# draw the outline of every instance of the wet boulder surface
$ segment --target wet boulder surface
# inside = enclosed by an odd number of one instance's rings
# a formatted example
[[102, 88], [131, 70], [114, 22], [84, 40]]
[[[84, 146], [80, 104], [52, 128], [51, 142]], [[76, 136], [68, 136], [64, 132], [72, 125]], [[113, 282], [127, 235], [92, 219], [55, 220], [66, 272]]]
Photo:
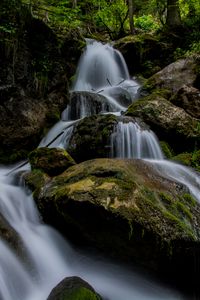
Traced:
[[[44, 173], [34, 170], [26, 175], [26, 182], [32, 189], [40, 212], [46, 222], [56, 227], [69, 239], [82, 246], [93, 246], [109, 257], [114, 257], [131, 265], [137, 264], [165, 277], [179, 285], [188, 280], [188, 275], [196, 276], [195, 272], [194, 255], [199, 255], [199, 244], [200, 206], [189, 193], [188, 189], [180, 183], [164, 178], [152, 163], [142, 160], [96, 159], [83, 162], [71, 167], [61, 174], [52, 178], [46, 176], [44, 181]], [[196, 285], [196, 280], [191, 285]], [[188, 285], [188, 290], [192, 287]]]

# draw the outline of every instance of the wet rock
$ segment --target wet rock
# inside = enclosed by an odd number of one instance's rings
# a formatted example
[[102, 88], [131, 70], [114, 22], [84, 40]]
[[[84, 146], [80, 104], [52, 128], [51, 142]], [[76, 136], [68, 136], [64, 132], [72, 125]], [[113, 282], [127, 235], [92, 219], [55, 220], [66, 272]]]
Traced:
[[62, 116], [62, 120], [76, 120], [86, 116], [86, 115], [89, 116], [97, 114], [104, 112], [109, 111], [109, 104], [107, 103], [107, 99], [102, 95], [95, 93], [83, 91], [80, 91], [76, 92], [71, 92], [70, 97], [67, 109], [63, 112]]
[[176, 106], [168, 101], [164, 98], [162, 93], [158, 90], [150, 95], [143, 98], [130, 105], [126, 113], [126, 115], [137, 117], [140, 117], [143, 121], [149, 125], [152, 130], [156, 133], [160, 140], [164, 140], [168, 142], [177, 152], [182, 152], [188, 149], [193, 149], [195, 144], [199, 146], [200, 139], [199, 122], [185, 111], [184, 109]]
[[22, 243], [17, 233], [9, 224], [2, 215], [1, 213], [0, 215], [0, 234], [1, 238], [7, 242], [10, 246], [18, 252], [19, 252], [20, 246], [21, 248]]
[[68, 277], [62, 280], [51, 292], [47, 299], [48, 300], [102, 300], [102, 299], [94, 290], [88, 283], [79, 277], [73, 276], [75, 277]]
[[[60, 229], [66, 236], [78, 244], [94, 246], [108, 255], [133, 264], [137, 263], [164, 275], [168, 274], [169, 278], [185, 280], [188, 275], [194, 274], [194, 253], [198, 253], [199, 249], [200, 227], [200, 206], [188, 192], [188, 189], [181, 184], [163, 177], [154, 164], [140, 160], [97, 159], [84, 162], [70, 168], [62, 174], [51, 179], [41, 186], [37, 187], [38, 191], [35, 198], [44, 220]], [[31, 182], [31, 172], [28, 180]]]
[[199, 83], [199, 76], [198, 65], [200, 64], [200, 60], [197, 56], [193, 56], [183, 59], [181, 59], [167, 66], [163, 69], [155, 74], [147, 80], [141, 91], [142, 94], [146, 91], [150, 93], [152, 91], [156, 89], [165, 89], [169, 91], [171, 95], [179, 91], [178, 90], [184, 85], [193, 86], [197, 87]]
[[71, 166], [75, 164], [75, 162], [70, 155], [66, 151], [62, 149], [50, 148], [38, 148], [30, 153], [29, 155], [29, 159], [31, 166], [32, 169], [38, 169], [43, 171], [48, 174], [48, 175], [53, 176], [57, 175], [61, 173]]
[[107, 115], [95, 115], [85, 118], [76, 124], [71, 138], [69, 142], [69, 146], [67, 150], [74, 159], [78, 162], [94, 158], [103, 157], [109, 157], [110, 153], [110, 135], [112, 134], [114, 127], [117, 122], [117, 117], [108, 113]]

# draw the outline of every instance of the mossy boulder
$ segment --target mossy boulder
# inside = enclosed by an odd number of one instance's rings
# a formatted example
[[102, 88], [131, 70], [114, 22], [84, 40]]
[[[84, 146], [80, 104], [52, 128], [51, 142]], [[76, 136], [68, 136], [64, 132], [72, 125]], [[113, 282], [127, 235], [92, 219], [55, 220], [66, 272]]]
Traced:
[[[108, 255], [133, 264], [137, 263], [164, 275], [168, 275], [175, 280], [182, 278], [184, 281], [188, 275], [194, 273], [193, 265], [194, 253], [199, 252], [200, 226], [200, 206], [189, 193], [187, 188], [181, 184], [165, 178], [160, 175], [152, 163], [140, 160], [96, 159], [73, 166], [60, 175], [48, 180], [43, 186], [36, 187], [38, 191], [35, 196], [38, 207], [45, 221], [57, 227], [69, 238], [77, 244], [94, 246]], [[30, 184], [32, 175], [30, 172], [29, 179]]]
[[195, 145], [198, 146], [200, 141], [199, 121], [188, 114], [185, 110], [181, 108], [176, 106], [168, 101], [158, 91], [135, 102], [130, 106], [125, 114], [129, 116], [140, 117], [144, 122], [150, 126], [152, 130], [156, 133], [159, 139], [167, 141], [172, 148], [179, 153], [187, 150], [188, 149], [193, 149]]
[[47, 299], [48, 300], [103, 300], [88, 283], [79, 277], [74, 276], [72, 277], [68, 277], [62, 280], [51, 292]]
[[53, 176], [57, 175], [61, 173], [71, 166], [75, 164], [75, 162], [71, 156], [65, 150], [57, 148], [49, 148], [41, 147], [43, 148], [38, 148], [30, 153], [29, 156], [29, 160], [32, 169], [38, 169], [43, 171], [48, 174], [48, 175]]
[[141, 93], [147, 92], [151, 92], [156, 89], [165, 89], [169, 91], [171, 95], [172, 95], [177, 92], [184, 85], [194, 86], [198, 85], [198, 79], [200, 59], [196, 56], [192, 56], [184, 59], [181, 59], [177, 61], [170, 64], [163, 69], [152, 76], [147, 80], [143, 87], [141, 91]]
[[108, 113], [107, 115], [95, 115], [85, 118], [76, 124], [71, 138], [67, 150], [70, 154], [75, 160], [75, 161], [79, 162], [94, 158], [109, 157], [110, 153], [110, 135], [112, 134], [115, 124], [117, 124], [117, 117]]

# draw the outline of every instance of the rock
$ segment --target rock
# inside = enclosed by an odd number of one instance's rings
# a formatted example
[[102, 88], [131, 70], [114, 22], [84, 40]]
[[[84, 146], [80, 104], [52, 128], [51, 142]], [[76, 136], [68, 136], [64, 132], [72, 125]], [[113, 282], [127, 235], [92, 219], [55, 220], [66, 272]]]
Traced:
[[[137, 122], [142, 129], [150, 129], [143, 121], [138, 118], [134, 118], [127, 116], [117, 116], [109, 114], [104, 115], [93, 115], [89, 117], [83, 118], [80, 122], [76, 123], [68, 145], [67, 150], [70, 154], [77, 162], [81, 162], [87, 160], [95, 158], [106, 158], [116, 156], [116, 141], [115, 137], [117, 124], [120, 122], [126, 123], [133, 122], [133, 123]], [[135, 139], [136, 142], [136, 136]]]
[[69, 142], [69, 146], [67, 150], [72, 157], [78, 162], [94, 158], [105, 157], [109, 157], [110, 153], [110, 136], [113, 131], [114, 127], [117, 122], [117, 117], [110, 114], [104, 115], [95, 115], [85, 118], [76, 124], [71, 138]]
[[86, 115], [89, 116], [103, 112], [107, 112], [109, 110], [109, 106], [107, 102], [107, 99], [102, 95], [95, 93], [83, 91], [79, 91], [77, 92], [73, 92], [70, 94], [70, 98], [68, 106], [62, 115], [62, 120], [77, 120], [77, 119], [85, 117]]
[[75, 162], [70, 155], [66, 151], [62, 149], [51, 148], [47, 148], [43, 147], [45, 148], [38, 148], [30, 153], [29, 155], [29, 159], [31, 166], [32, 169], [38, 169], [43, 171], [48, 174], [48, 175], [53, 176], [57, 175], [61, 173], [71, 166], [75, 164]]
[[178, 92], [179, 89], [184, 85], [193, 86], [193, 85], [198, 88], [198, 86], [200, 83], [198, 78], [199, 76], [198, 65], [200, 64], [200, 60], [197, 56], [193, 56], [183, 59], [181, 59], [167, 66], [163, 69], [155, 74], [147, 80], [143, 87], [141, 91], [142, 94], [146, 91], [150, 93], [152, 91], [156, 89], [165, 89], [169, 91], [171, 95]]
[[136, 117], [140, 117], [144, 122], [148, 124], [151, 128], [157, 135], [160, 140], [164, 140], [168, 142], [172, 148], [178, 152], [182, 152], [188, 149], [193, 149], [195, 145], [199, 145], [200, 139], [199, 122], [194, 118], [188, 114], [185, 110], [181, 108], [176, 106], [165, 99], [162, 94], [158, 91], [133, 103], [127, 110], [126, 115]]
[[47, 299], [48, 300], [100, 300], [102, 299], [94, 290], [88, 283], [79, 277], [74, 276], [72, 277], [68, 277], [62, 280], [51, 292]]
[[1, 239], [2, 239], [8, 243], [15, 251], [20, 252], [21, 252], [21, 247], [22, 243], [18, 234], [8, 223], [4, 217], [0, 213], [0, 233]]
[[[77, 243], [96, 247], [108, 255], [124, 261], [128, 261], [129, 265], [137, 263], [157, 272], [167, 274], [175, 280], [187, 280], [186, 277], [194, 273], [193, 265], [194, 253], [199, 252], [200, 224], [200, 206], [188, 193], [187, 189], [181, 184], [162, 177], [153, 164], [142, 160], [97, 159], [84, 162], [69, 168], [62, 174], [51, 179], [45, 184], [39, 187], [35, 197], [41, 213], [45, 221], [57, 227], [69, 238]], [[28, 180], [31, 182], [31, 172]]]
[[30, 149], [31, 145], [35, 145], [36, 141], [41, 134], [42, 127], [44, 126], [45, 122], [46, 107], [38, 101], [37, 102], [30, 98], [22, 97], [9, 98], [4, 105], [0, 105], [0, 116], [1, 120], [0, 129], [1, 149], [7, 149], [7, 152], [13, 149], [16, 151], [20, 149]]
[[195, 118], [200, 119], [200, 90], [195, 88], [191, 86], [183, 85], [178, 91], [170, 100], [173, 104], [184, 109], [188, 114]]

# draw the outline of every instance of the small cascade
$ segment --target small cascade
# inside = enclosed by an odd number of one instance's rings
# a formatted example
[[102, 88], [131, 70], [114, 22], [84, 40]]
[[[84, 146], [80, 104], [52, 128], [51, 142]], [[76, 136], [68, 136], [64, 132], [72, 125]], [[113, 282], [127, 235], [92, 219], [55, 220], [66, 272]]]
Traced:
[[55, 147], [62, 148], [66, 149], [67, 147], [73, 131], [74, 126], [77, 121], [73, 121], [69, 122], [65, 121], [60, 121], [54, 125], [49, 131], [46, 136], [42, 139], [38, 147], [47, 147], [51, 148]]
[[154, 133], [150, 130], [145, 130], [140, 127], [138, 123], [129, 122], [124, 124], [121, 120], [117, 125], [114, 132], [111, 136], [111, 157], [124, 158], [143, 158], [162, 159], [164, 158], [157, 139]]
[[[87, 46], [80, 60], [76, 74], [76, 78], [72, 91], [84, 91], [95, 92], [106, 97], [108, 105], [113, 108], [113, 112], [120, 111], [125, 111], [127, 107], [133, 100], [137, 92], [139, 85], [136, 81], [130, 79], [129, 73], [124, 59], [120, 52], [112, 47], [111, 45], [105, 44], [92, 40], [87, 40]], [[119, 89], [121, 95], [119, 98]], [[116, 98], [115, 95], [118, 95]]]
[[151, 162], [161, 175], [167, 178], [171, 179], [180, 183], [186, 186], [191, 193], [196, 199], [200, 204], [200, 178], [199, 173], [196, 173], [191, 169], [187, 167], [177, 163], [171, 161], [165, 160], [147, 160]]
[[98, 91], [107, 86], [114, 86], [125, 80], [129, 80], [129, 75], [127, 67], [125, 62], [120, 52], [116, 50], [108, 44], [103, 44], [93, 40], [87, 40], [87, 46], [84, 53], [81, 58], [77, 72], [76, 76], [76, 80], [74, 85], [73, 90], [78, 91]]

